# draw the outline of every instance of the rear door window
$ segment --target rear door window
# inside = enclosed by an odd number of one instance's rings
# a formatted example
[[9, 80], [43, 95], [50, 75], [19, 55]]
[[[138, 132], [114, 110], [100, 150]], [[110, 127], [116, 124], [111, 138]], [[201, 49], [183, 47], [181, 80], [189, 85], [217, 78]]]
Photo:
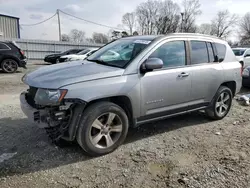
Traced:
[[226, 46], [224, 44], [216, 43], [215, 44], [217, 50], [217, 54], [219, 62], [220, 62], [224, 61], [226, 53]]
[[208, 53], [206, 42], [202, 41], [191, 41], [191, 64], [198, 64], [207, 63], [209, 62]]
[[0, 43], [0, 50], [10, 50], [10, 49], [6, 44], [2, 43]]
[[207, 41], [207, 45], [209, 57], [209, 62], [215, 62], [215, 57], [212, 45], [212, 43], [208, 42]]

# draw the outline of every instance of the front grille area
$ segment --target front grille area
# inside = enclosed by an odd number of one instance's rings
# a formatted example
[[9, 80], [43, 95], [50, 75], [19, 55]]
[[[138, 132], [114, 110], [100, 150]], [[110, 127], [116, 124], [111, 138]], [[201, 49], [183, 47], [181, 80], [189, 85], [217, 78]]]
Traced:
[[36, 107], [35, 101], [34, 100], [36, 93], [38, 89], [39, 88], [31, 87], [28, 89], [28, 93], [26, 95], [26, 100], [28, 104], [34, 108]]
[[59, 62], [65, 62], [67, 59], [68, 58], [59, 58]]

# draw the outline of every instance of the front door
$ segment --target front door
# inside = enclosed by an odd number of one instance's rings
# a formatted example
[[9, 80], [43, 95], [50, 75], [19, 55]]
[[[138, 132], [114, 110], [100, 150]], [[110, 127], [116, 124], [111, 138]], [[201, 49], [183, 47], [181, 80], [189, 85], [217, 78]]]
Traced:
[[167, 115], [172, 113], [176, 113], [180, 110], [185, 110], [185, 106], [186, 108], [190, 99], [191, 81], [186, 61], [186, 49], [184, 40], [176, 40], [174, 41], [162, 42], [152, 53], [148, 58], [158, 58], [162, 60], [164, 64], [163, 68], [159, 70], [155, 70], [151, 72], [148, 72], [141, 76], [141, 116], [143, 116], [142, 120], [154, 118], [158, 116], [162, 116]]

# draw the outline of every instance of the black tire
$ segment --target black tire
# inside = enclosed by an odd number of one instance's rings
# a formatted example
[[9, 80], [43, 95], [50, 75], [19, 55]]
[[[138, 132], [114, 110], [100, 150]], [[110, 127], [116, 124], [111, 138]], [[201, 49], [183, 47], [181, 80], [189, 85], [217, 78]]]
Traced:
[[[105, 155], [112, 152], [120, 146], [124, 141], [127, 135], [129, 124], [128, 118], [126, 114], [123, 109], [119, 106], [113, 103], [109, 102], [100, 102], [93, 104], [86, 109], [83, 114], [77, 133], [77, 139], [78, 143], [88, 155], [93, 156], [98, 156]], [[117, 133], [105, 133], [111, 135], [116, 136], [116, 139], [111, 146], [108, 147], [107, 139], [105, 135], [104, 136], [100, 128], [100, 132], [99, 129], [94, 130], [92, 129], [96, 127], [92, 127], [93, 122], [97, 119], [105, 116], [106, 113], [108, 117], [109, 115], [110, 114], [115, 114], [115, 116], [114, 120], [118, 119], [120, 121], [121, 125], [120, 127], [122, 127], [121, 131]], [[102, 138], [99, 142], [103, 141], [107, 144], [106, 148], [101, 148], [97, 146], [94, 145], [92, 140], [94, 136], [92, 138], [92, 131], [98, 132], [94, 135], [97, 137], [96, 135], [102, 134]], [[119, 133], [119, 136], [114, 135]], [[112, 123], [113, 125], [113, 121], [112, 119]], [[99, 141], [97, 144], [98, 145]]]
[[8, 73], [14, 73], [16, 72], [18, 68], [18, 64], [15, 60], [11, 59], [4, 59], [1, 63], [1, 70], [2, 68], [3, 72]]
[[244, 67], [244, 62], [242, 61], [240, 61], [240, 63], [242, 67], [243, 69]]
[[[233, 96], [231, 89], [227, 88], [229, 87], [221, 86], [218, 90], [216, 94], [211, 103], [206, 111], [205, 111], [208, 117], [214, 120], [220, 120], [227, 116], [231, 108]], [[229, 97], [228, 101], [225, 102], [225, 103], [228, 107], [226, 111], [224, 107], [222, 109], [224, 108], [225, 112], [223, 113], [219, 113], [218, 111], [221, 107], [220, 105], [219, 107], [215, 104], [218, 103], [222, 103], [218, 100], [220, 100], [223, 93], [224, 93], [224, 95]], [[224, 102], [221, 104], [223, 107]]]

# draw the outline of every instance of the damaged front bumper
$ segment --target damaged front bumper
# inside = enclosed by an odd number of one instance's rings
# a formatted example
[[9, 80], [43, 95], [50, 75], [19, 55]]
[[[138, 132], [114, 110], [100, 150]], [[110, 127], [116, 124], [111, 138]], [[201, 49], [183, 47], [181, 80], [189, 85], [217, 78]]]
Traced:
[[35, 123], [39, 128], [45, 128], [49, 127], [49, 124], [42, 118], [40, 117], [44, 117], [48, 115], [48, 112], [44, 109], [45, 110], [41, 109], [41, 110], [36, 109], [29, 105], [26, 99], [26, 93], [28, 92], [22, 92], [20, 96], [20, 105], [23, 112], [27, 117], [28, 119], [31, 123]]
[[45, 128], [49, 136], [53, 140], [57, 140], [58, 138], [62, 138], [69, 141], [73, 141], [75, 139], [76, 133], [82, 114], [82, 113], [85, 108], [86, 104], [84, 101], [77, 99], [66, 99], [61, 105], [55, 106], [40, 106], [35, 104], [33, 100], [32, 89], [30, 91], [21, 93], [20, 98], [20, 105], [23, 112], [28, 118], [31, 123], [36, 124], [40, 128]]

